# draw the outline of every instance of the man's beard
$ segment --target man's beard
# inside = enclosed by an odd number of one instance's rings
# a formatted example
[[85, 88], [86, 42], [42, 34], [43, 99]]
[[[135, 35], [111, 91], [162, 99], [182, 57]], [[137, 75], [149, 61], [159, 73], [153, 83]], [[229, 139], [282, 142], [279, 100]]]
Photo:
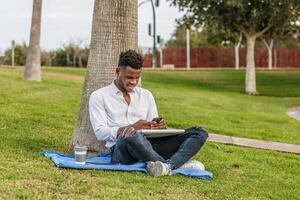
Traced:
[[119, 82], [119, 85], [123, 91], [127, 92], [131, 92], [133, 90], [129, 90], [129, 89], [126, 85], [125, 81], [123, 81], [121, 77], [118, 82]]

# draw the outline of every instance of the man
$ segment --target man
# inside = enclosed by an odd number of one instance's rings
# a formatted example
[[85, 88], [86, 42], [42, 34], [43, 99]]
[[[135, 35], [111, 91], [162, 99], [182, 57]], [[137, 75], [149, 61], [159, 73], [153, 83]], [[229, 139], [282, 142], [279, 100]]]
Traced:
[[170, 175], [172, 170], [180, 167], [199, 151], [205, 142], [208, 136], [205, 130], [199, 127], [188, 128], [183, 134], [174, 136], [157, 138], [147, 138], [142, 134], [137, 132], [137, 130], [144, 129], [162, 129], [166, 128], [165, 120], [159, 118], [155, 101], [151, 93], [147, 90], [137, 86], [141, 75], [143, 61], [142, 56], [132, 50], [129, 50], [120, 54], [118, 67], [116, 69], [116, 78], [111, 84], [92, 93], [89, 102], [89, 108], [90, 120], [97, 139], [106, 142], [106, 147], [111, 149], [112, 155], [112, 163], [131, 164], [139, 161], [143, 161], [147, 162], [147, 170], [150, 175], [157, 176]]

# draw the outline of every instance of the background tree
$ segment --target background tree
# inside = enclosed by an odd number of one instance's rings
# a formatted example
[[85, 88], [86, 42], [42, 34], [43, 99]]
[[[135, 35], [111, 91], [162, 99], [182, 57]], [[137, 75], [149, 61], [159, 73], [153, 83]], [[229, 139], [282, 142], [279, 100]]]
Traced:
[[[63, 49], [66, 54], [65, 57], [66, 55], [66, 65], [69, 66], [76, 66], [76, 59], [73, 58], [76, 57], [76, 48], [77, 48], [75, 44], [76, 43], [71, 42], [67, 44], [63, 44]], [[75, 64], [74, 62], [75, 60]]]
[[218, 33], [218, 37], [216, 38], [220, 38], [222, 42], [233, 47], [234, 51], [235, 65], [235, 69], [239, 69], [240, 64], [239, 53], [240, 45], [241, 47], [243, 37], [242, 33], [236, 32], [229, 29], [220, 29]]
[[[202, 26], [199, 28], [194, 28], [192, 27], [190, 32], [191, 34], [191, 47], [196, 48], [219, 48], [226, 47], [229, 45], [234, 48], [235, 62], [235, 69], [239, 69], [239, 50], [242, 40], [242, 34], [237, 32], [233, 32], [227, 29], [227, 30], [222, 29], [220, 30], [215, 27]], [[176, 28], [173, 34], [171, 39], [167, 41], [166, 46], [169, 47], [186, 47], [186, 29], [187, 25], [180, 23]]]
[[280, 29], [276, 27], [272, 27], [263, 35], [261, 39], [265, 46], [268, 50], [268, 69], [272, 69], [273, 65], [273, 51], [274, 43], [278, 41], [284, 41], [294, 37], [295, 36], [299, 35], [300, 31], [300, 21], [289, 21], [283, 20], [281, 23], [281, 27]]
[[256, 85], [256, 80], [254, 56], [254, 52], [256, 39], [272, 28], [277, 29], [282, 29], [281, 25], [286, 22], [288, 23], [299, 19], [299, 12], [300, 0], [251, 0], [253, 1], [245, 0], [171, 0], [174, 5], [178, 5], [181, 10], [186, 10], [187, 14], [182, 19], [183, 21], [187, 19], [193, 18], [193, 22], [196, 24], [201, 24], [204, 22], [212, 26], [216, 26], [220, 29], [228, 29], [232, 32], [241, 32], [246, 39], [247, 54], [246, 59], [246, 70], [245, 89], [246, 93], [253, 95], [257, 94]]
[[[290, 37], [282, 39], [277, 39], [276, 42], [276, 46], [279, 48], [293, 48], [300, 49], [300, 34], [295, 34], [291, 37]], [[300, 28], [299, 29], [300, 31]]]
[[26, 58], [26, 64], [24, 73], [24, 77], [26, 80], [37, 81], [41, 81], [41, 63], [40, 42], [41, 22], [42, 2], [42, 0], [33, 0], [33, 5], [32, 18], [31, 29], [29, 46]]
[[[222, 38], [218, 37], [220, 36], [217, 31], [217, 30], [207, 27], [203, 26], [199, 26], [195, 27], [192, 26], [190, 30], [190, 44], [192, 48], [200, 48], [219, 47], [223, 47], [222, 43], [223, 37]], [[178, 47], [178, 46], [182, 47], [186, 47], [186, 33], [187, 25], [181, 23], [177, 25], [175, 30], [173, 34], [172, 35], [171, 39], [166, 42], [166, 46], [169, 47]]]
[[78, 65], [79, 67], [83, 67], [87, 65], [87, 62], [89, 53], [89, 49], [86, 45], [85, 47], [81, 48], [78, 49]]
[[[24, 42], [21, 44], [16, 43], [14, 52], [15, 56], [15, 65], [23, 66], [25, 65], [26, 57], [27, 46], [25, 42]], [[11, 57], [11, 52], [12, 54], [11, 48], [9, 48], [5, 50], [4, 55], [4, 61], [3, 61], [5, 65], [11, 65], [12, 60]]]
[[95, 0], [94, 5], [94, 9], [90, 53], [81, 102], [77, 123], [71, 143], [71, 148], [78, 144], [87, 145], [88, 149], [92, 151], [104, 151], [105, 149], [102, 142], [97, 141], [92, 129], [89, 118], [88, 109], [88, 103], [90, 95], [93, 91], [109, 84], [112, 82], [115, 76], [115, 69], [118, 64], [118, 59], [120, 52], [130, 49], [134, 49], [137, 50], [138, 46], [137, 45], [137, 0]]

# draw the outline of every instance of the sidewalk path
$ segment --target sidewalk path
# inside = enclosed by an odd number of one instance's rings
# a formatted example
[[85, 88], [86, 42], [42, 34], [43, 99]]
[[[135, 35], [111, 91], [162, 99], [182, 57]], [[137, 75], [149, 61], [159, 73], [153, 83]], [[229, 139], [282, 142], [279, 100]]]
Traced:
[[275, 142], [265, 141], [261, 140], [244, 138], [228, 136], [210, 133], [209, 136], [208, 141], [216, 142], [220, 143], [237, 145], [240, 146], [257, 148], [262, 149], [274, 150], [278, 151], [285, 152], [300, 154], [300, 145], [291, 144]]
[[[291, 153], [300, 154], [300, 145], [291, 144], [275, 142], [261, 140], [244, 138], [228, 136], [210, 133], [209, 136], [208, 140], [214, 142], [222, 143], [227, 144], [231, 144], [240, 146], [257, 148], [262, 149], [274, 150], [283, 152], [287, 152]], [[300, 106], [298, 107], [293, 107], [288, 109], [287, 114], [292, 117], [300, 121]]]
[[298, 107], [293, 107], [288, 109], [287, 111], [287, 115], [289, 115], [289, 116], [294, 118], [300, 121], [300, 106]]

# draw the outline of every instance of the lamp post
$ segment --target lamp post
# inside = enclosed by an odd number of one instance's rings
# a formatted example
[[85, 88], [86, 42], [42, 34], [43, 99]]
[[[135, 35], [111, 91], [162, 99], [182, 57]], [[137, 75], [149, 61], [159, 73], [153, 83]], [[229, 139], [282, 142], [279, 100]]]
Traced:
[[[153, 15], [153, 47], [152, 62], [152, 68], [156, 68], [157, 67], [157, 63], [156, 61], [157, 55], [156, 40], [156, 16], [155, 9], [154, 5], [153, 0], [151, 0], [151, 3]], [[159, 0], [156, 0], [156, 6], [158, 1]]]
[[[145, 3], [151, 1], [151, 5], [153, 14], [153, 43], [152, 60], [152, 68], [156, 68], [157, 66], [157, 61], [156, 63], [157, 56], [156, 39], [156, 18], [155, 7], [158, 7], [159, 5], [159, 0], [155, 0], [155, 5], [155, 6], [154, 5], [154, 4], [153, 0], [147, 0], [145, 1], [144, 1], [138, 4], [138, 8], [139, 7]], [[151, 33], [150, 29], [149, 32], [150, 33]]]

